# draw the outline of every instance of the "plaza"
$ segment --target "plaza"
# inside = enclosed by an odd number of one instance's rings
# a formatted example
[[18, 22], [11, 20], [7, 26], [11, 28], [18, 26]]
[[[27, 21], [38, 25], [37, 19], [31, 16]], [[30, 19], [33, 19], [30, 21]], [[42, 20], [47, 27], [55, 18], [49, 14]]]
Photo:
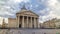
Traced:
[[0, 29], [0, 34], [60, 34], [60, 29]]

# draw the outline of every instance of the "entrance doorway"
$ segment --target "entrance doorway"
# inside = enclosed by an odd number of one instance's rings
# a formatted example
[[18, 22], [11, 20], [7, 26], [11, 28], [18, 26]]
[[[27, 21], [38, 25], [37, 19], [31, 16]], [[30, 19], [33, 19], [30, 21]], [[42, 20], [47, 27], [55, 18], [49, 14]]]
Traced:
[[34, 29], [34, 25], [33, 23], [33, 27]]
[[21, 24], [19, 24], [19, 28], [21, 28]]

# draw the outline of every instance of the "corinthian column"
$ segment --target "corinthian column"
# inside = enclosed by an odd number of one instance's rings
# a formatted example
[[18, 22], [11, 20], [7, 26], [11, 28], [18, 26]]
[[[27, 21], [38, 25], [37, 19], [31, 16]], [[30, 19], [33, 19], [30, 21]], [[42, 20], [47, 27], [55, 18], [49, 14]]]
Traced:
[[38, 28], [38, 19], [36, 17], [36, 28]]
[[37, 19], [37, 27], [39, 28], [38, 17]]
[[17, 22], [18, 20], [18, 27], [19, 25], [19, 16], [16, 18], [18, 18]]
[[36, 18], [34, 16], [34, 28], [36, 28]]
[[21, 17], [23, 17], [22, 20], [22, 28], [24, 28], [24, 16]]
[[31, 18], [31, 29], [32, 27], [32, 16]]
[[28, 24], [28, 15], [27, 18], [27, 29], [29, 27]]
[[17, 22], [19, 23], [19, 15], [17, 18]]

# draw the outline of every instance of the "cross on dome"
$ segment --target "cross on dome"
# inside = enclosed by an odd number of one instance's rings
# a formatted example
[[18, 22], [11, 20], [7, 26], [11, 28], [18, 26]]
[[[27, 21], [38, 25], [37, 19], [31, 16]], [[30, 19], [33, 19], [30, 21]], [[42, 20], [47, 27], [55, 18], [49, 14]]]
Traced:
[[27, 10], [25, 6], [25, 3], [21, 9], [22, 10]]

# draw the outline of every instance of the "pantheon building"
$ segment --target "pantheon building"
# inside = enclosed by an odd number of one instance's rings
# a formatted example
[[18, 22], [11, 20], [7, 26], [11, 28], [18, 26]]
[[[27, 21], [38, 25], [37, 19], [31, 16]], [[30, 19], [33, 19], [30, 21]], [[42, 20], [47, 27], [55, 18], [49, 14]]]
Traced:
[[39, 16], [35, 13], [30, 10], [28, 10], [24, 7], [26, 6], [23, 6], [20, 11], [16, 13], [16, 18], [8, 18], [8, 27], [11, 28], [38, 28], [39, 26], [38, 25], [39, 23], [38, 22]]

